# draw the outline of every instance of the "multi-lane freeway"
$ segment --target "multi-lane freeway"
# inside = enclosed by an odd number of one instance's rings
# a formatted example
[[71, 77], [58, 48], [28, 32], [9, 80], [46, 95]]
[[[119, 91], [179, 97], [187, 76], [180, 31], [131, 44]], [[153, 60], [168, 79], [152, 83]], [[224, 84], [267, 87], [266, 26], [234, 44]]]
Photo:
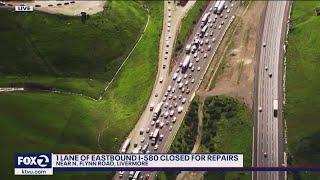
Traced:
[[[157, 121], [153, 121], [152, 113], [149, 114], [150, 123], [139, 131], [138, 136], [131, 139], [131, 145], [135, 152], [144, 153], [163, 153], [168, 152], [170, 146], [178, 130], [196, 90], [201, 82], [203, 77], [210, 62], [228, 27], [234, 18], [235, 11], [240, 2], [234, 1], [229, 1], [225, 2], [225, 6], [221, 14], [218, 15], [214, 13], [214, 7], [215, 1], [210, 1], [202, 16], [195, 26], [193, 32], [187, 41], [185, 45], [194, 44], [198, 40], [196, 48], [193, 52], [187, 53], [185, 47], [182, 52], [178, 57], [178, 62], [171, 73], [170, 77], [167, 81], [163, 82], [167, 87], [161, 92], [157, 92], [157, 95], [161, 97], [159, 102], [153, 102], [155, 106], [161, 102], [163, 102]], [[119, 172], [115, 175], [115, 179], [129, 179], [134, 172], [121, 172], [121, 176]], [[141, 172], [139, 176], [140, 179], [151, 179], [155, 177], [155, 172]], [[188, 55], [190, 58], [190, 63], [188, 63], [187, 68], [183, 68], [183, 62]], [[149, 137], [154, 133], [159, 130], [159, 136], [153, 140]], [[202, 22], [203, 16], [208, 13], [210, 14], [206, 23]], [[208, 27], [204, 32], [203, 28], [205, 23]], [[179, 108], [182, 112], [178, 112]]]
[[[283, 165], [284, 161], [284, 147], [282, 111], [282, 65], [284, 45], [284, 40], [288, 15], [288, 11], [289, 1], [268, 1], [262, 32], [260, 51], [259, 60], [259, 65], [256, 73], [257, 77], [255, 104], [254, 111], [255, 111], [254, 142], [254, 150], [253, 165], [259, 167], [278, 167]], [[253, 179], [264, 180], [269, 179], [271, 180], [284, 179], [284, 172], [268, 171], [260, 171], [253, 174]]]

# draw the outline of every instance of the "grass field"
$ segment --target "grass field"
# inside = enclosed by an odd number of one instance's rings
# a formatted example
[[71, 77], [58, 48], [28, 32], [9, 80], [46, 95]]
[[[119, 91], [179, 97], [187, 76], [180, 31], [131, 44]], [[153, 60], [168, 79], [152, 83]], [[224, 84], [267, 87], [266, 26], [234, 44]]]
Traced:
[[176, 44], [175, 47], [176, 51], [178, 51], [182, 49], [185, 42], [187, 38], [192, 32], [194, 26], [197, 21], [200, 17], [209, 2], [204, 0], [202, 1], [196, 1], [193, 7], [189, 10], [188, 14], [184, 17], [181, 23], [181, 27], [176, 40]]
[[[0, 166], [0, 179], [13, 179], [12, 174], [6, 172], [13, 172], [13, 153], [21, 151], [42, 151], [65, 152], [117, 152], [120, 145], [135, 123], [150, 95], [154, 81], [157, 65], [160, 35], [162, 29], [163, 3], [158, 1], [138, 2], [149, 7], [151, 15], [151, 18], [147, 29], [140, 42], [108, 91], [103, 99], [99, 101], [93, 101], [83, 97], [77, 96], [35, 92], [31, 93], [20, 93], [0, 94], [0, 118], [2, 121], [0, 142], [7, 145], [4, 152], [7, 156], [3, 158], [7, 162]], [[59, 175], [55, 175], [56, 179], [111, 179], [112, 173], [64, 173]], [[127, 4], [129, 3], [138, 4], [135, 2], [124, 2], [112, 1], [112, 3], [119, 4], [123, 8], [135, 9]], [[50, 81], [39, 78], [44, 83], [53, 83], [58, 80], [50, 77]], [[80, 83], [70, 82], [70, 86], [74, 86], [78, 88], [83, 85]], [[9, 78], [8, 82], [12, 82], [17, 77], [8, 75], [4, 78]], [[99, 149], [98, 136], [101, 135], [100, 142], [102, 149]], [[111, 4], [110, 8], [114, 10], [117, 8]], [[0, 84], [5, 84], [3, 77]], [[129, 40], [121, 41], [128, 44]], [[69, 83], [62, 80], [60, 83]], [[122, 46], [122, 50], [126, 47]]]
[[[319, 143], [320, 135], [320, 124], [319, 119], [320, 113], [319, 108], [320, 110], [320, 53], [319, 49], [320, 45], [320, 33], [319, 29], [320, 25], [320, 18], [315, 15], [315, 7], [320, 7], [320, 3], [316, 1], [295, 1], [293, 5], [292, 14], [292, 19], [294, 23], [288, 38], [287, 61], [286, 88], [286, 96], [285, 117], [287, 124], [288, 147], [289, 153], [289, 165], [320, 165], [320, 147]], [[319, 174], [304, 172], [290, 174], [290, 179], [319, 179]]]
[[[1, 85], [19, 85], [23, 82], [31, 82], [43, 84], [63, 90], [77, 92], [81, 93], [87, 90], [87, 94], [91, 96], [98, 96], [102, 89], [105, 83], [111, 79], [135, 43], [142, 31], [147, 19], [146, 13], [142, 6], [142, 3], [130, 1], [109, 1], [107, 7], [103, 12], [90, 16], [88, 20], [83, 24], [79, 17], [73, 17], [61, 15], [53, 15], [39, 12], [27, 13], [15, 13], [5, 10], [0, 10], [0, 41], [5, 43], [0, 44], [1, 53], [0, 72]], [[78, 88], [75, 84], [61, 82], [62, 78], [67, 78], [66, 81], [75, 80], [76, 83], [81, 82], [82, 92]], [[51, 78], [57, 78], [61, 80], [55, 81]], [[91, 79], [96, 83], [87, 82]]]
[[[3, 163], [0, 166], [0, 179], [14, 179], [17, 177], [13, 177], [14, 159], [15, 152], [71, 152], [75, 153], [79, 152], [101, 152], [97, 147], [97, 131], [102, 128], [103, 122], [108, 114], [103, 110], [105, 105], [102, 101], [99, 103], [79, 97], [59, 95], [48, 93], [7, 93], [9, 94], [0, 93], [0, 115], [1, 123], [0, 130], [1, 134], [0, 139], [0, 144], [5, 145], [1, 149]], [[59, 172], [56, 179], [88, 179], [89, 177], [98, 178], [103, 178], [108, 175], [105, 173], [90, 173], [90, 175], [86, 173], [77, 174], [64, 173], [59, 175]], [[33, 179], [30, 175], [29, 179]]]
[[[203, 128], [204, 128], [202, 142], [202, 150], [206, 153], [210, 152], [221, 153], [239, 153], [244, 154], [244, 165], [251, 165], [251, 161], [252, 153], [251, 155], [252, 145], [252, 130], [251, 111], [245, 105], [245, 104], [235, 99], [228, 97], [218, 96], [214, 96], [206, 99], [204, 107], [204, 111]], [[225, 173], [209, 172], [205, 174], [204, 180], [205, 179], [209, 180], [214, 179], [251, 179], [251, 173], [245, 172], [231, 172]]]
[[[163, 8], [163, 3], [158, 1], [145, 1], [150, 8], [151, 12], [151, 16], [148, 27], [142, 39], [121, 71], [118, 75], [118, 77], [107, 92], [104, 99], [107, 101], [106, 109], [108, 116], [105, 122], [105, 126], [112, 127], [107, 129], [109, 133], [103, 133], [102, 138], [102, 146], [106, 148], [115, 143], [117, 144], [122, 143], [114, 139], [114, 140], [109, 137], [121, 137], [122, 140], [128, 134], [131, 129], [125, 129], [122, 127], [133, 127], [137, 121], [147, 102], [151, 94], [155, 78], [157, 68], [158, 60], [159, 42], [162, 28]], [[117, 149], [116, 145], [114, 149]]]

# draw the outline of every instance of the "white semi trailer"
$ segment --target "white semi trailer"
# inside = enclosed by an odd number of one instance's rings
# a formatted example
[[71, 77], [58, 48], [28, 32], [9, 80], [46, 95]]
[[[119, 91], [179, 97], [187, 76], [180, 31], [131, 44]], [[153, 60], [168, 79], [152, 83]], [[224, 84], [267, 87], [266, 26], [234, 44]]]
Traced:
[[184, 60], [182, 64], [182, 72], [185, 73], [188, 68], [190, 61], [190, 55], [187, 55]]

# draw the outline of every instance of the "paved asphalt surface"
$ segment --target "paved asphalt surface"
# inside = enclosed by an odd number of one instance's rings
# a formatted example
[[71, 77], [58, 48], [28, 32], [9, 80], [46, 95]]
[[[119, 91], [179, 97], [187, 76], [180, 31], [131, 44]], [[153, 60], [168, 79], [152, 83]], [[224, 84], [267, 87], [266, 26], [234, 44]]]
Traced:
[[[261, 167], [278, 167], [283, 165], [284, 161], [284, 147], [282, 113], [282, 72], [283, 68], [282, 66], [284, 45], [283, 40], [285, 35], [285, 31], [288, 14], [287, 15], [288, 9], [289, 1], [268, 1], [265, 17], [262, 35], [261, 39], [262, 43], [260, 53], [260, 60], [257, 74], [258, 78], [256, 101], [254, 109], [255, 111], [255, 119], [254, 148], [254, 166]], [[284, 179], [284, 173], [282, 172], [261, 171], [259, 172], [253, 173], [253, 179], [264, 180], [271, 180]], [[274, 117], [273, 101], [278, 99], [279, 103], [278, 116]], [[262, 108], [261, 112], [257, 109], [260, 107]], [[271, 78], [268, 73], [273, 73]], [[264, 47], [264, 43], [267, 45]]]
[[[144, 137], [144, 142], [131, 142], [131, 146], [136, 143], [138, 147], [143, 145], [149, 142], [148, 153], [167, 153], [172, 142], [179, 128], [196, 90], [201, 82], [207, 68], [219, 44], [223, 37], [223, 35], [226, 31], [228, 26], [233, 18], [232, 17], [235, 13], [235, 9], [240, 3], [232, 0], [232, 4], [227, 0], [226, 5], [227, 9], [224, 9], [222, 13], [223, 17], [218, 16], [212, 27], [208, 26], [207, 37], [199, 38], [203, 41], [203, 45], [198, 47], [204, 50], [203, 52], [197, 50], [196, 52], [199, 59], [197, 63], [194, 54], [190, 54], [191, 58], [191, 62], [193, 65], [195, 70], [192, 72], [190, 67], [184, 74], [182, 73], [178, 63], [173, 69], [173, 71], [170, 76], [169, 81], [163, 82], [168, 88], [169, 84], [173, 88], [175, 88], [175, 92], [169, 92], [167, 98], [163, 95], [168, 91], [166, 87], [163, 92], [158, 93], [161, 99], [165, 98], [164, 103], [174, 106], [169, 110], [169, 107], [162, 106], [161, 113], [169, 112], [174, 109], [174, 115], [166, 118], [162, 115], [158, 116], [160, 120], [166, 124], [160, 130], [160, 134], [165, 135], [162, 141], [158, 140], [157, 143], [160, 147], [156, 150], [153, 148], [156, 146], [151, 145], [152, 142], [148, 135], [156, 129], [155, 125], [151, 125], [152, 117], [150, 113], [150, 124], [144, 128], [143, 134], [139, 136], [140, 141]], [[201, 21], [199, 21], [195, 27], [193, 32], [186, 44], [190, 44], [201, 30]], [[181, 89], [179, 89], [177, 80], [172, 80], [173, 73], [177, 72], [178, 67], [179, 68], [178, 77], [181, 77], [185, 91], [183, 94]], [[139, 179], [148, 176], [152, 179], [155, 177], [155, 172], [142, 172]], [[124, 173], [123, 178], [119, 178], [119, 173], [116, 173], [114, 179], [129, 179], [129, 173], [128, 171]], [[183, 51], [180, 55], [177, 62], [182, 62], [186, 56], [185, 47]], [[183, 106], [183, 113], [178, 113], [174, 105], [176, 102], [178, 106]], [[214, 7], [215, 1], [211, 1], [205, 11], [209, 13], [209, 9]], [[183, 104], [179, 98], [180, 94], [184, 98], [186, 98], [186, 102]], [[211, 20], [215, 19], [215, 15], [212, 10], [210, 14]], [[150, 128], [150, 133], [146, 133], [146, 128]], [[205, 44], [205, 39], [209, 39], [209, 43]], [[210, 51], [208, 51], [208, 45], [212, 46]], [[186, 93], [186, 89], [190, 89], [190, 93]], [[176, 122], [171, 121], [176, 116]], [[204, 58], [204, 53], [208, 54], [206, 58]], [[213, 32], [213, 36], [209, 36], [211, 32]], [[188, 77], [183, 78], [186, 73]], [[168, 99], [171, 94], [172, 99]], [[190, 82], [194, 79], [194, 83]], [[219, 29], [219, 24], [222, 27]], [[186, 80], [189, 83], [186, 85]], [[174, 95], [177, 98], [174, 100]], [[168, 129], [172, 126], [171, 130]], [[234, 6], [231, 8], [231, 4]], [[228, 14], [228, 9], [230, 9]]]

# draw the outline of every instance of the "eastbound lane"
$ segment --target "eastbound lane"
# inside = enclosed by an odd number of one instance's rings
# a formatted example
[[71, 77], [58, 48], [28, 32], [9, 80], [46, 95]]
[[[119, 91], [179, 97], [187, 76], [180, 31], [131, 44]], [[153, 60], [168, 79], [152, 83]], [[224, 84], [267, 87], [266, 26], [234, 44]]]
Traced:
[[[235, 11], [239, 4], [239, 2], [230, 2], [228, 1], [225, 3], [226, 7], [219, 16], [213, 13], [213, 8], [216, 1], [210, 1], [209, 4], [204, 13], [210, 12], [210, 16], [212, 23], [212, 27], [208, 21], [208, 29], [203, 37], [198, 39], [202, 40], [204, 45], [200, 45], [198, 49], [203, 49], [203, 51], [196, 50], [197, 55], [194, 58], [194, 53], [190, 53], [192, 66], [189, 67], [185, 73], [182, 73], [179, 64], [184, 60], [187, 55], [185, 50], [179, 55], [177, 63], [170, 75], [169, 81], [163, 82], [166, 87], [172, 86], [170, 93], [165, 87], [163, 92], [158, 92], [159, 96], [163, 99], [164, 104], [168, 102], [168, 106], [162, 106], [161, 110], [161, 114], [158, 119], [165, 124], [161, 129], [160, 127], [160, 133], [163, 137], [162, 141], [158, 140], [156, 144], [159, 146], [157, 150], [149, 138], [150, 133], [157, 129], [156, 125], [151, 125], [152, 118], [151, 113], [148, 118], [150, 120], [150, 124], [143, 128], [143, 134], [139, 136], [138, 141], [132, 142], [130, 144], [137, 144], [136, 147], [142, 146], [148, 143], [147, 153], [166, 153], [168, 150], [181, 124], [190, 103], [194, 95], [196, 90], [201, 82], [206, 70], [228, 27], [234, 18]], [[191, 44], [201, 30], [201, 20], [196, 25], [191, 36], [189, 38], [186, 44]], [[174, 73], [178, 73], [178, 77], [181, 77], [181, 82], [183, 83], [183, 87], [179, 88], [179, 83], [175, 80], [172, 79]], [[140, 176], [146, 177], [147, 175], [152, 180], [155, 176], [155, 172], [142, 172]], [[126, 171], [121, 179], [128, 179], [130, 173]], [[177, 106], [183, 106], [183, 111], [180, 113], [177, 112]], [[173, 115], [166, 117], [165, 112], [169, 112], [174, 111]], [[119, 178], [119, 173], [116, 173], [115, 179]], [[187, 98], [183, 104], [182, 100], [183, 98]], [[146, 129], [150, 129], [149, 133], [146, 133]], [[187, 93], [187, 89], [189, 89], [190, 93]], [[210, 44], [211, 50], [208, 50]], [[153, 103], [155, 104], [159, 103], [159, 101]], [[208, 43], [204, 42], [208, 39]], [[165, 96], [166, 91], [168, 95]], [[182, 97], [180, 100], [179, 96]]]
[[[278, 109], [278, 115], [274, 115], [274, 100], [278, 100], [280, 105], [282, 102], [282, 95], [279, 91], [282, 87], [282, 83], [280, 75], [282, 74], [282, 68], [281, 64], [283, 52], [283, 37], [286, 26], [285, 22], [287, 21], [287, 11], [288, 1], [268, 1], [266, 12], [261, 45], [259, 66], [258, 70], [257, 99], [255, 105], [259, 107], [254, 107], [256, 115], [254, 140], [255, 150], [254, 165], [260, 167], [277, 167], [282, 166], [283, 162], [284, 162], [283, 157], [284, 150], [283, 145], [284, 140], [283, 138], [282, 113], [281, 104]], [[284, 175], [282, 172], [257, 172], [253, 174], [254, 179], [262, 180], [267, 179], [273, 180], [284, 179]]]

